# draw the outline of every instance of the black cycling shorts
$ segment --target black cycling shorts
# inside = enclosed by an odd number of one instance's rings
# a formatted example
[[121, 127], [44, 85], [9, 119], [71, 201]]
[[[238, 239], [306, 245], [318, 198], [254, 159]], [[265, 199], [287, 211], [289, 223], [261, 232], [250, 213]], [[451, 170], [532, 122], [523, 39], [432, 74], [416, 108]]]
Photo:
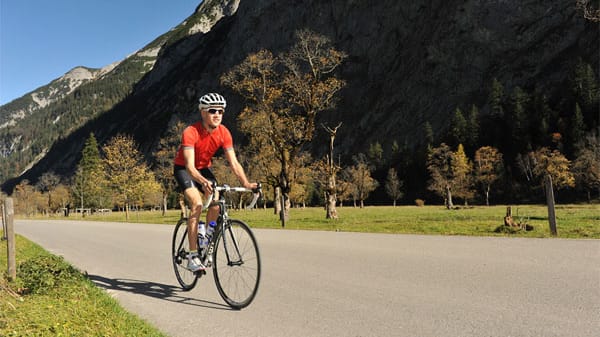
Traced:
[[[194, 187], [198, 189], [203, 193], [203, 186], [197, 182], [193, 180], [190, 174], [189, 174], [184, 166], [174, 165], [174, 176], [177, 183], [179, 187], [180, 191], [184, 191], [188, 188]], [[202, 176], [216, 184], [217, 181], [212, 171], [208, 168], [204, 168], [199, 170]]]

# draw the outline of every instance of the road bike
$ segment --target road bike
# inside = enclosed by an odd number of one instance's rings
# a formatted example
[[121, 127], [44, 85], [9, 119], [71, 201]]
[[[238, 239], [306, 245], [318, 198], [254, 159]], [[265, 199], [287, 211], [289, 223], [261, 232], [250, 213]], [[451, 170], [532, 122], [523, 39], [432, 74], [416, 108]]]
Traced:
[[[261, 266], [259, 250], [255, 237], [249, 226], [241, 220], [228, 218], [226, 195], [233, 192], [253, 192], [253, 198], [247, 208], [253, 208], [260, 195], [260, 186], [255, 190], [247, 189], [243, 187], [231, 187], [227, 185], [214, 186], [214, 188], [221, 195], [217, 201], [212, 201], [212, 196], [208, 198], [203, 207], [203, 211], [215, 205], [219, 205], [219, 214], [213, 234], [206, 248], [198, 248], [199, 257], [207, 269], [212, 268], [214, 278], [218, 292], [225, 302], [235, 309], [241, 309], [249, 305], [256, 295], [259, 285], [261, 273]], [[187, 268], [187, 256], [190, 251], [188, 237], [187, 218], [183, 216], [175, 226], [172, 241], [172, 261], [176, 277], [183, 290], [188, 291], [194, 288], [199, 278], [206, 274], [206, 270], [194, 272]]]

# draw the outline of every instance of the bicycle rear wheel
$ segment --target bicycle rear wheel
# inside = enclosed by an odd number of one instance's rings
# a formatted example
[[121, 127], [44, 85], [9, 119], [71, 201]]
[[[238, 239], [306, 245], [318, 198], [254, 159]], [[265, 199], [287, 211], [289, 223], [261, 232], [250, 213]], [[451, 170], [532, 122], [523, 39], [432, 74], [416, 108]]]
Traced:
[[188, 291], [195, 287], [198, 279], [198, 274], [188, 269], [187, 268], [187, 256], [189, 252], [189, 244], [187, 232], [187, 219], [183, 219], [179, 220], [175, 227], [172, 240], [172, 257], [173, 265], [176, 277], [183, 290]]
[[251, 303], [257, 292], [260, 280], [261, 269], [260, 258], [257, 242], [249, 226], [243, 222], [238, 220], [229, 220], [220, 232], [215, 245], [214, 258], [213, 273], [216, 285], [220, 295], [233, 309], [240, 309], [246, 307]]

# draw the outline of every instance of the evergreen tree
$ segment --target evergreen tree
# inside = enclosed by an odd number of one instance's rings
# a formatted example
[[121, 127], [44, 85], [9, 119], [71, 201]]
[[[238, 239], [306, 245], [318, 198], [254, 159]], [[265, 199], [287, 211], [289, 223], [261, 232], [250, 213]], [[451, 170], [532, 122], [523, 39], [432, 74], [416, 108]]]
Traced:
[[488, 95], [487, 104], [489, 107], [489, 114], [486, 114], [482, 121], [482, 129], [487, 130], [482, 135], [481, 143], [491, 144], [497, 147], [503, 147], [507, 140], [505, 132], [506, 130], [504, 102], [505, 98], [503, 85], [494, 77], [491, 84]]
[[450, 144], [453, 145], [464, 144], [466, 140], [468, 135], [467, 121], [464, 116], [460, 108], [457, 107], [453, 116], [450, 123], [450, 127], [448, 137]]
[[379, 166], [383, 164], [383, 150], [382, 145], [378, 142], [376, 141], [375, 143], [371, 143], [369, 147], [368, 154], [368, 156], [371, 161], [375, 166], [376, 168], [381, 167]]
[[527, 112], [528, 96], [518, 85], [514, 90], [511, 97], [511, 109], [510, 120], [507, 120], [510, 126], [511, 148], [512, 151], [516, 151], [515, 153], [521, 152], [527, 149], [530, 145], [527, 118]]
[[581, 103], [584, 111], [585, 111], [589, 118], [588, 122], [590, 122], [596, 118], [595, 114], [599, 111], [597, 105], [599, 101], [600, 92], [595, 74], [590, 64], [585, 63], [581, 60], [579, 60], [574, 72], [572, 83], [572, 90], [575, 97], [576, 101]]
[[586, 127], [581, 109], [577, 102], [575, 106], [575, 111], [571, 119], [570, 134], [570, 143], [574, 149], [578, 144], [583, 143], [585, 134]]
[[502, 84], [495, 77], [492, 82], [489, 98], [489, 103], [491, 111], [491, 115], [498, 119], [504, 119], [504, 110], [503, 106], [504, 98], [504, 88]]
[[74, 198], [77, 202], [79, 208], [101, 208], [107, 206], [107, 193], [105, 189], [105, 182], [103, 174], [103, 166], [101, 160], [97, 140], [92, 132], [86, 141], [82, 150], [82, 156], [76, 170], [72, 184], [72, 190]]
[[548, 104], [548, 100], [545, 94], [538, 91], [534, 94], [532, 105], [532, 111], [529, 115], [529, 120], [531, 139], [532, 144], [534, 147], [539, 146], [546, 146], [549, 144], [550, 136], [550, 122], [555, 122], [556, 117]]
[[469, 113], [467, 120], [467, 131], [466, 144], [471, 152], [477, 146], [479, 139], [479, 132], [480, 128], [479, 121], [479, 110], [477, 106], [473, 104]]
[[434, 135], [433, 130], [431, 125], [427, 120], [424, 125], [424, 130], [425, 143], [427, 150], [429, 150], [433, 147], [434, 139]]

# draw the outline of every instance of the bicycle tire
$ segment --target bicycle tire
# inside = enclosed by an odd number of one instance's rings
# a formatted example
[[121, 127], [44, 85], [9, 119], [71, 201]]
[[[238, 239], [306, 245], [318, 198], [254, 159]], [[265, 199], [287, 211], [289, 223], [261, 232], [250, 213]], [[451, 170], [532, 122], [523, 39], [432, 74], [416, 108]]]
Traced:
[[218, 235], [215, 245], [213, 256], [213, 273], [218, 292], [226, 303], [235, 309], [241, 309], [249, 305], [255, 297], [260, 283], [261, 269], [260, 256], [258, 246], [255, 237], [250, 228], [247, 224], [239, 220], [232, 220], [231, 218]]
[[175, 275], [179, 283], [185, 292], [194, 288], [198, 280], [199, 274], [188, 269], [187, 268], [187, 255], [189, 252], [189, 243], [187, 235], [187, 219], [180, 219], [176, 225], [173, 233], [171, 253]]

